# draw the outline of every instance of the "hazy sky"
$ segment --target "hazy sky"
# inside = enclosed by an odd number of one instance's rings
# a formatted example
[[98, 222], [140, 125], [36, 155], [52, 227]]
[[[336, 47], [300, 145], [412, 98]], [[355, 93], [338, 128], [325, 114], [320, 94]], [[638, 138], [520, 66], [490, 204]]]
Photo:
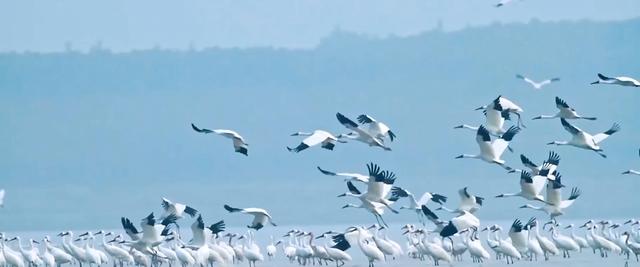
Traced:
[[[417, 51], [394, 50], [393, 42], [361, 50], [322, 49], [305, 51], [249, 50], [216, 51], [199, 58], [199, 54], [177, 53], [70, 55], [24, 56], [2, 55], [0, 64], [0, 135], [0, 188], [7, 188], [6, 206], [0, 210], [0, 230], [32, 230], [101, 227], [118, 228], [120, 215], [140, 219], [151, 211], [160, 212], [160, 197], [164, 196], [190, 204], [202, 211], [209, 223], [223, 218], [233, 227], [247, 224], [246, 217], [226, 214], [221, 205], [257, 206], [269, 209], [279, 224], [372, 223], [373, 217], [362, 210], [345, 212], [340, 206], [358, 201], [335, 198], [346, 189], [341, 179], [320, 175], [315, 166], [340, 171], [365, 172], [365, 164], [372, 161], [398, 173], [398, 184], [420, 193], [431, 191], [450, 196], [449, 207], [458, 203], [457, 190], [466, 185], [488, 200], [480, 215], [483, 220], [546, 215], [517, 209], [525, 200], [494, 200], [494, 195], [518, 190], [518, 176], [506, 174], [503, 169], [475, 160], [453, 160], [459, 153], [475, 153], [478, 149], [473, 133], [451, 129], [458, 123], [480, 124], [483, 114], [472, 110], [503, 93], [524, 107], [528, 126], [514, 141], [515, 152], [504, 155], [508, 162], [519, 167], [518, 155], [523, 152], [539, 164], [552, 148], [562, 155], [561, 169], [568, 187], [579, 186], [584, 194], [565, 218], [637, 216], [637, 197], [632, 189], [640, 187], [640, 178], [619, 175], [626, 168], [640, 168], [637, 112], [640, 95], [637, 89], [608, 86], [588, 86], [597, 72], [640, 76], [638, 53], [620, 55], [608, 49], [615, 44], [637, 43], [640, 29], [632, 28], [619, 33], [614, 23], [601, 26], [575, 23], [627, 38], [623, 43], [586, 33], [584, 39], [592, 51], [563, 51], [561, 41], [521, 52], [518, 46], [503, 54], [527, 54], [522, 60], [505, 59], [510, 64], [479, 62], [470, 51], [482, 51], [474, 42], [455, 43], [458, 53], [447, 64], [459, 63], [478, 71], [460, 74], [461, 79], [441, 80], [438, 62], [418, 57], [428, 48], [447, 54], [451, 43], [490, 31], [472, 30], [466, 38], [444, 36], [443, 47], [408, 46]], [[333, 1], [199, 1], [187, 8], [166, 1], [107, 1], [100, 3], [84, 1], [17, 1], [0, 3], [0, 50], [60, 51], [65, 41], [72, 41], [76, 48], [85, 48], [101, 39], [106, 46], [120, 51], [154, 46], [184, 48], [191, 42], [203, 45], [240, 46], [271, 45], [293, 47], [312, 46], [336, 28], [376, 35], [414, 34], [432, 27], [439, 18], [450, 29], [496, 21], [526, 21], [530, 18], [616, 20], [640, 15], [638, 0], [600, 1], [525, 0], [497, 10], [491, 1]], [[337, 133], [345, 131], [334, 116], [339, 111], [352, 118], [364, 112], [388, 123], [398, 136], [391, 153], [352, 142], [337, 146], [335, 152], [313, 149], [294, 155], [284, 148], [298, 144], [302, 138], [290, 137], [291, 132], [324, 129]], [[621, 122], [623, 130], [604, 143], [609, 159], [576, 148], [544, 146], [546, 142], [569, 138], [557, 120], [530, 122], [531, 116], [555, 113], [554, 96], [562, 96], [584, 114], [598, 117], [598, 121], [576, 121], [576, 125], [594, 134], [609, 128], [613, 122]], [[252, 66], [220, 79], [230, 86], [218, 87], [205, 82], [190, 84], [189, 74], [172, 76], [175, 67], [193, 71], [194, 77], [216, 77], [214, 69], [264, 55], [292, 60], [273, 61], [274, 76]], [[191, 121], [203, 127], [234, 129], [244, 135], [250, 145], [249, 158], [233, 152], [230, 141], [217, 136], [203, 136], [190, 130]], [[538, 79], [561, 75], [562, 81], [542, 91], [533, 91], [513, 75], [521, 71]], [[340, 60], [365, 60], [378, 50], [399, 55], [377, 65], [339, 64]], [[131, 65], [143, 75], [122, 81], [112, 67], [117, 63], [143, 59]], [[33, 73], [26, 83], [2, 73], [21, 70], [26, 64]], [[415, 213], [386, 214], [388, 222], [412, 223]], [[579, 53], [580, 62], [556, 62], [564, 53]], [[89, 71], [64, 68], [89, 59]], [[307, 66], [317, 72], [296, 72], [290, 69]], [[164, 81], [176, 87], [148, 86]], [[533, 33], [547, 25], [535, 24]], [[50, 67], [62, 70], [51, 76]], [[324, 71], [342, 74], [327, 77]], [[205, 66], [195, 70], [189, 63]], [[253, 80], [267, 83], [254, 86]], [[414, 54], [422, 61], [411, 61]], [[182, 56], [194, 57], [182, 62]]]
[[208, 0], [190, 1], [188, 5], [182, 2], [149, 0], [131, 1], [124, 0], [100, 1], [66, 0], [50, 1], [22, 0], [18, 1], [1, 1], [0, 6], [0, 51], [59, 51], [64, 49], [67, 42], [75, 49], [85, 50], [99, 42], [104, 46], [117, 51], [155, 47], [186, 49], [192, 44], [194, 48], [213, 46], [241, 46], [312, 47], [336, 28], [377, 36], [414, 34], [433, 28], [440, 20], [446, 30], [459, 29], [469, 25], [482, 25], [494, 22], [526, 22], [533, 18], [544, 20], [618, 20], [631, 18], [640, 15], [640, 6], [636, 0], [530, 0], [516, 1], [502, 8], [495, 8], [493, 0], [406, 0], [400, 1], [378, 0], [277, 0], [269, 1], [235, 0]]

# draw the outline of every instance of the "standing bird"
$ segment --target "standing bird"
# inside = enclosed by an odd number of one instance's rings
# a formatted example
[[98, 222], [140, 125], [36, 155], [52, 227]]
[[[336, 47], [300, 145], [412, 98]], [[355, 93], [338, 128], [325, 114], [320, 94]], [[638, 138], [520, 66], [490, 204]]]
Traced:
[[161, 216], [161, 220], [168, 217], [168, 216], [173, 215], [178, 219], [183, 218], [183, 217], [185, 213], [191, 216], [191, 217], [195, 217], [195, 216], [198, 212], [197, 210], [191, 207], [184, 204], [179, 203], [175, 203], [163, 197], [161, 204], [166, 213]]
[[339, 122], [348, 129], [354, 131], [351, 133], [338, 136], [356, 140], [362, 142], [371, 146], [376, 146], [382, 148], [387, 151], [391, 151], [391, 148], [385, 146], [383, 140], [377, 137], [377, 135], [369, 132], [368, 129], [365, 129], [354, 122], [340, 113], [337, 113], [336, 116]]
[[533, 118], [533, 120], [542, 119], [552, 119], [556, 118], [571, 119], [576, 119], [595, 120], [598, 118], [594, 117], [585, 117], [578, 114], [575, 109], [570, 107], [566, 102], [558, 97], [556, 97], [555, 100], [556, 106], [559, 110], [559, 112], [554, 115], [548, 116], [550, 115], [541, 115]]
[[[623, 174], [629, 174], [636, 175], [640, 175], [640, 171], [636, 171], [636, 170], [631, 169], [629, 170], [628, 170], [622, 173]], [[0, 205], [1, 207], [1, 203], [2, 193], [0, 190]], [[640, 149], [639, 151], [639, 156], [640, 154]]]
[[192, 123], [191, 125], [193, 130], [197, 132], [206, 134], [213, 133], [232, 139], [235, 151], [236, 152], [243, 154], [248, 157], [248, 145], [245, 141], [243, 137], [238, 134], [237, 132], [230, 130], [221, 129], [217, 129], [211, 130], [203, 128], [201, 129], [197, 127]]
[[336, 142], [347, 143], [344, 141], [340, 140], [332, 134], [326, 131], [322, 130], [316, 130], [312, 132], [314, 133], [298, 132], [291, 135], [292, 136], [309, 136], [303, 140], [297, 147], [293, 148], [287, 147], [290, 152], [299, 152], [313, 146], [320, 144], [322, 148], [329, 150], [333, 150], [335, 146]]
[[486, 162], [497, 164], [506, 169], [511, 171], [511, 168], [505, 165], [505, 161], [500, 158], [515, 135], [520, 131], [520, 127], [514, 126], [510, 127], [508, 131], [501, 137], [492, 141], [489, 133], [485, 127], [481, 125], [477, 130], [476, 139], [480, 149], [480, 154], [474, 155], [463, 154], [456, 157], [456, 159], [467, 158], [473, 158], [480, 159]]
[[614, 77], [607, 77], [600, 73], [598, 73], [598, 80], [594, 82], [590, 83], [593, 85], [594, 84], [615, 84], [623, 86], [640, 87], [640, 82], [637, 80], [633, 78], [624, 76]]
[[574, 126], [568, 122], [564, 119], [561, 119], [561, 123], [565, 130], [572, 134], [573, 138], [569, 141], [554, 141], [547, 144], [550, 145], [569, 145], [580, 148], [593, 151], [597, 153], [606, 159], [606, 155], [603, 153], [603, 149], [600, 148], [599, 144], [613, 134], [620, 130], [620, 126], [618, 123], [614, 123], [612, 127], [608, 130], [602, 133], [597, 134], [592, 136], [592, 135]]
[[396, 137], [396, 136], [390, 129], [386, 124], [377, 121], [373, 118], [365, 114], [357, 116], [357, 121], [363, 125], [369, 125], [368, 131], [370, 134], [376, 137], [381, 140], [384, 140], [385, 137], [389, 137], [392, 143]]
[[560, 78], [553, 78], [545, 80], [540, 82], [536, 82], [525, 76], [518, 74], [517, 73], [516, 78], [523, 80], [528, 83], [535, 89], [540, 89], [544, 86], [553, 83], [551, 82], [555, 82], [560, 81]]
[[277, 226], [272, 220], [271, 216], [266, 210], [259, 208], [233, 208], [228, 205], [224, 205], [224, 207], [228, 212], [233, 213], [238, 212], [246, 214], [253, 215], [254, 218], [251, 224], [246, 227], [251, 228], [257, 230], [261, 230], [268, 221], [272, 226]]

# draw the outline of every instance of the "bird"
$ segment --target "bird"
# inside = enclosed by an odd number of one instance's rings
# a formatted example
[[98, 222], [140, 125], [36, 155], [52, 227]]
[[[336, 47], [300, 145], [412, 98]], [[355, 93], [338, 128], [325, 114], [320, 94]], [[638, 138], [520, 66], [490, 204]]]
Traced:
[[246, 214], [253, 215], [254, 218], [251, 224], [246, 227], [254, 229], [257, 231], [264, 227], [267, 222], [274, 226], [278, 226], [273, 221], [271, 215], [265, 210], [261, 208], [234, 208], [230, 206], [225, 204], [224, 209], [231, 213], [235, 213], [238, 212]]
[[640, 87], [640, 82], [637, 80], [633, 78], [624, 76], [612, 77], [608, 77], [598, 72], [597, 77], [598, 75], [598, 80], [594, 82], [591, 83], [592, 85], [597, 84], [615, 84], [623, 86]]
[[513, 1], [514, 0], [501, 0], [500, 2], [495, 5], [495, 7], [501, 7]]
[[377, 223], [382, 222], [382, 225], [387, 225], [382, 216], [384, 213], [385, 205], [379, 202], [375, 202], [367, 199], [367, 193], [362, 193], [355, 187], [351, 181], [347, 181], [347, 185], [349, 192], [337, 196], [339, 197], [350, 196], [358, 198], [361, 202], [361, 205], [347, 204], [342, 207], [343, 209], [348, 208], [361, 208], [365, 209], [375, 216]]
[[561, 118], [561, 123], [564, 128], [567, 132], [571, 133], [573, 137], [570, 141], [554, 141], [547, 144], [550, 145], [568, 145], [588, 150], [591, 150], [599, 154], [601, 157], [606, 158], [607, 156], [603, 153], [603, 149], [598, 145], [603, 141], [613, 134], [620, 130], [620, 126], [618, 123], [614, 123], [612, 127], [608, 130], [602, 133], [597, 134], [592, 136], [592, 135], [576, 127], [565, 120], [566, 119]]
[[531, 218], [527, 223], [528, 224], [523, 225], [519, 219], [515, 219], [511, 226], [510, 230], [509, 230], [508, 234], [511, 240], [512, 245], [516, 248], [521, 255], [525, 255], [529, 250], [528, 245], [528, 231], [533, 225], [535, 218]]
[[[636, 170], [631, 169], [629, 170], [628, 170], [622, 173], [623, 174], [640, 175], [640, 171], [636, 171]], [[1, 205], [2, 193], [1, 191], [0, 194], [0, 207]], [[640, 149], [639, 151], [639, 156], [640, 154]]]
[[[554, 180], [557, 168], [560, 162], [560, 157], [555, 151], [550, 151], [547, 160], [544, 161], [542, 165], [537, 165], [527, 157], [523, 154], [520, 155], [520, 158], [523, 165], [529, 169], [532, 176], [536, 176], [541, 174], [543, 172], [541, 176], [546, 176], [547, 180], [548, 179]], [[524, 170], [514, 168], [508, 173], [514, 173], [518, 172], [519, 173]]]
[[5, 189], [4, 191], [4, 189], [0, 189], [0, 208], [4, 207]]
[[322, 173], [329, 176], [336, 176], [347, 177], [343, 180], [346, 181], [356, 181], [364, 183], [368, 183], [369, 179], [369, 175], [367, 175], [356, 173], [338, 172], [334, 172], [323, 169], [317, 165], [317, 169]]
[[488, 131], [482, 124], [477, 130], [476, 141], [480, 148], [480, 154], [474, 155], [463, 154], [456, 157], [456, 159], [467, 158], [473, 158], [480, 159], [486, 162], [497, 164], [506, 169], [511, 171], [511, 168], [505, 165], [505, 161], [500, 158], [512, 139], [520, 130], [520, 128], [516, 126], [511, 126], [503, 136], [492, 141]]
[[382, 139], [378, 138], [378, 137], [351, 120], [340, 113], [337, 113], [336, 116], [339, 122], [348, 129], [353, 131], [353, 134], [343, 134], [339, 135], [339, 138], [344, 137], [344, 138], [353, 139], [362, 142], [371, 146], [376, 146], [381, 148], [387, 151], [391, 151], [391, 148], [385, 145]]
[[183, 218], [184, 214], [187, 214], [191, 216], [191, 217], [195, 217], [198, 212], [197, 210], [191, 207], [184, 204], [179, 203], [175, 203], [163, 197], [161, 205], [165, 211], [165, 214], [161, 216], [161, 220], [171, 215], [175, 215], [177, 219]]
[[483, 204], [484, 198], [479, 196], [474, 195], [469, 193], [468, 188], [469, 187], [465, 187], [457, 191], [460, 197], [460, 202], [457, 208], [452, 210], [443, 205], [435, 210], [444, 210], [453, 213], [461, 213], [465, 212], [475, 213]]
[[148, 215], [148, 216], [142, 219], [140, 224], [142, 231], [138, 231], [138, 230], [129, 219], [125, 217], [121, 217], [121, 223], [125, 231], [132, 241], [125, 243], [127, 245], [145, 254], [149, 254], [153, 255], [157, 254], [154, 248], [163, 243], [165, 238], [170, 232], [169, 226], [176, 223], [177, 217], [174, 215], [170, 215], [164, 218], [158, 225], [153, 212]]
[[552, 119], [556, 118], [571, 119], [576, 119], [595, 120], [598, 118], [594, 117], [587, 117], [579, 115], [576, 110], [568, 105], [567, 102], [556, 96], [555, 100], [556, 106], [559, 110], [559, 112], [553, 115], [541, 115], [533, 118], [533, 120], [544, 119]]
[[[494, 99], [491, 105], [484, 106], [477, 109], [484, 109], [485, 121], [483, 125], [489, 132], [491, 134], [498, 137], [505, 133], [504, 125], [505, 121], [510, 118], [510, 110], [505, 110], [500, 103], [502, 97], [497, 97], [499, 98]], [[453, 127], [456, 129], [467, 129], [477, 131], [479, 127], [476, 127], [464, 124]]]
[[560, 78], [555, 78], [547, 79], [543, 81], [539, 82], [536, 82], [531, 79], [520, 74], [516, 74], [516, 78], [521, 79], [528, 83], [535, 89], [540, 89], [544, 86], [553, 83], [551, 82], [555, 82], [560, 81]]
[[496, 198], [514, 197], [517, 196], [524, 198], [528, 200], [534, 200], [542, 202], [547, 203], [541, 193], [544, 188], [545, 183], [547, 179], [542, 176], [536, 175], [532, 177], [532, 176], [529, 172], [522, 170], [520, 177], [520, 191], [516, 193], [504, 193], [496, 196]]
[[[483, 110], [485, 113], [492, 109], [501, 111], [507, 113], [505, 114], [511, 113], [515, 114], [518, 118], [517, 127], [527, 128], [522, 122], [521, 117], [521, 113], [525, 111], [519, 106], [512, 101], [500, 95], [489, 104], [476, 108], [476, 110]], [[507, 119], [510, 118], [506, 115], [502, 115]]]
[[299, 152], [308, 148], [321, 144], [321, 147], [328, 150], [333, 150], [335, 146], [336, 142], [345, 143], [347, 141], [340, 140], [332, 134], [326, 131], [322, 130], [316, 130], [311, 133], [303, 132], [298, 132], [290, 135], [293, 136], [309, 136], [303, 140], [297, 147], [293, 148], [287, 147], [290, 152]]
[[[478, 228], [480, 224], [479, 219], [469, 212], [463, 211], [461, 214], [451, 219], [445, 226], [444, 223], [437, 223], [444, 226], [439, 232], [440, 236], [444, 238], [452, 236], [461, 231], [474, 227]], [[421, 208], [427, 217], [439, 220], [438, 218], [427, 206], [423, 205]]]
[[444, 204], [447, 200], [447, 196], [429, 192], [425, 192], [418, 201], [413, 194], [407, 190], [400, 187], [394, 186], [391, 190], [393, 196], [400, 198], [405, 198], [405, 197], [409, 198], [409, 206], [403, 206], [399, 209], [405, 209], [414, 210], [417, 214], [420, 221], [424, 224], [423, 217], [423, 213], [421, 207], [422, 205], [426, 205], [429, 201], [432, 201], [440, 204], [440, 205]]
[[561, 188], [565, 186], [561, 184], [561, 177], [558, 173], [557, 179], [552, 181], [550, 180], [547, 184], [547, 193], [546, 202], [547, 204], [541, 207], [528, 204], [523, 205], [519, 208], [526, 208], [543, 211], [549, 215], [552, 219], [556, 217], [564, 214], [564, 210], [572, 205], [574, 202], [581, 194], [580, 190], [576, 187], [572, 188], [571, 193], [568, 199], [564, 200], [561, 199]]
[[217, 129], [211, 130], [203, 128], [199, 128], [192, 123], [191, 125], [193, 130], [197, 132], [206, 134], [213, 133], [232, 139], [235, 151], [248, 157], [248, 148], [249, 144], [247, 144], [243, 137], [236, 132], [231, 130], [221, 129]]
[[395, 138], [396, 140], [396, 136], [390, 129], [387, 125], [381, 122], [377, 121], [369, 115], [363, 114], [357, 117], [358, 122], [362, 125], [369, 125], [368, 131], [370, 134], [383, 141], [385, 137], [389, 137], [389, 139], [393, 142]]

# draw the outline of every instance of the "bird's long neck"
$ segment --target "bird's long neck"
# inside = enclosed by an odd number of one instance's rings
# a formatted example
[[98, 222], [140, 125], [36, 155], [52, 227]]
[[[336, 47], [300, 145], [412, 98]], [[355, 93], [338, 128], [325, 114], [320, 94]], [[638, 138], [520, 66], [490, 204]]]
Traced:
[[560, 113], [557, 113], [557, 114], [549, 116], [550, 115], [541, 115], [535, 118], [536, 119], [551, 119], [558, 118], [560, 115]]

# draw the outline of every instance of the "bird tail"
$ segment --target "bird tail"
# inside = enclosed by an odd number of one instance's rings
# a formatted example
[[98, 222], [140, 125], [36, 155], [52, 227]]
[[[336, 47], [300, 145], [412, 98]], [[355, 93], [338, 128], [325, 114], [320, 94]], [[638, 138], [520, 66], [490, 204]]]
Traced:
[[224, 206], [225, 210], [226, 210], [231, 213], [235, 212], [239, 212], [243, 209], [235, 208], [234, 208], [230, 206], [225, 204]]

